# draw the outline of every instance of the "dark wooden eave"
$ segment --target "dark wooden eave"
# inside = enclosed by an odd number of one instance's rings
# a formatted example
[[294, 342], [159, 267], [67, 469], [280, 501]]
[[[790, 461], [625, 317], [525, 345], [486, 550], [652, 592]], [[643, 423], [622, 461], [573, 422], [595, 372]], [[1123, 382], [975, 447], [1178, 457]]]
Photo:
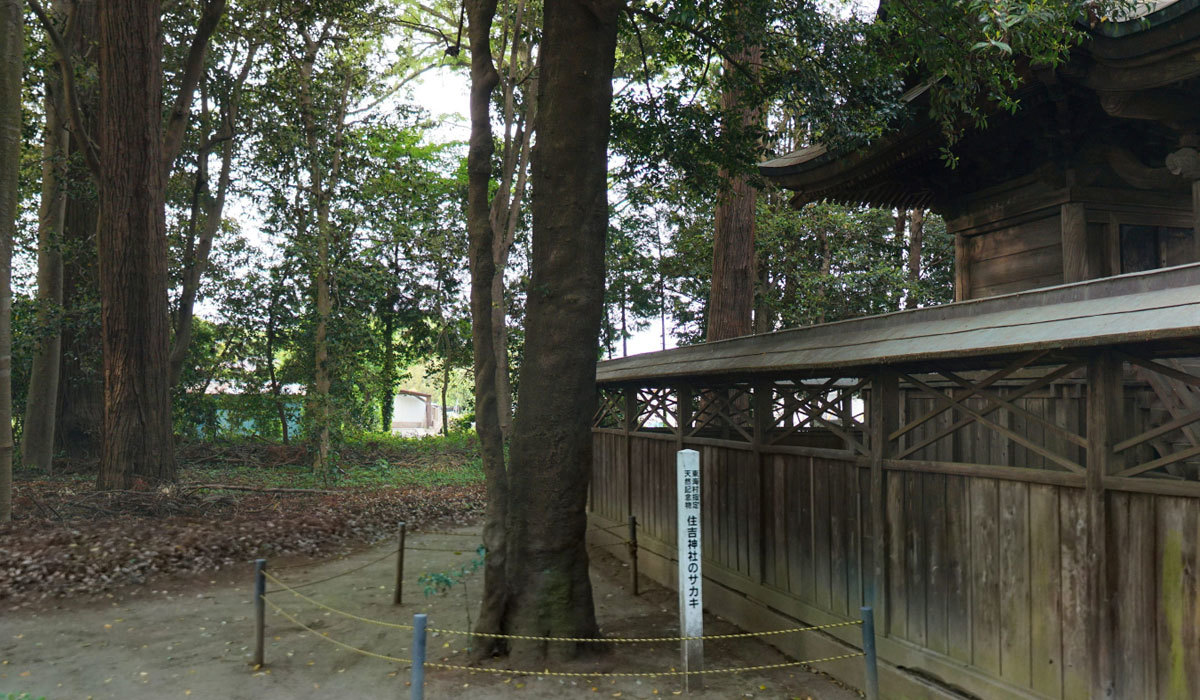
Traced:
[[[821, 201], [892, 208], [930, 208], [946, 215], [966, 195], [989, 184], [987, 178], [1004, 172], [1017, 177], [1036, 172], [1041, 165], [1035, 156], [1064, 165], [1080, 147], [1101, 148], [1094, 131], [1105, 128], [1095, 119], [1075, 119], [1075, 113], [1109, 115], [1108, 127], [1121, 122], [1135, 129], [1121, 138], [1149, 145], [1148, 167], [1163, 169], [1154, 129], [1164, 126], [1177, 133], [1194, 133], [1200, 122], [1195, 106], [1200, 94], [1200, 0], [1177, 0], [1142, 19], [1097, 25], [1089, 41], [1075, 51], [1070, 61], [1054, 71], [1032, 71], [1026, 84], [1014, 95], [1023, 106], [1017, 115], [994, 114], [985, 133], [969, 131], [954, 149], [964, 162], [954, 171], [943, 164], [941, 149], [946, 143], [938, 125], [928, 115], [928, 93], [923, 86], [907, 92], [902, 100], [910, 105], [911, 114], [892, 131], [854, 153], [834, 153], [819, 143], [760, 164], [760, 174], [782, 187], [796, 191], [793, 204]], [[1060, 143], [1045, 143], [1042, 133], [1059, 135]]]
[[1200, 263], [1000, 296], [672, 349], [601, 362], [596, 372], [599, 384], [656, 383], [693, 378], [750, 378], [771, 375], [822, 376], [821, 372], [865, 370], [883, 365], [913, 365], [929, 362], [1011, 356], [1020, 353], [1118, 345], [1168, 344], [1193, 337], [1200, 348]]

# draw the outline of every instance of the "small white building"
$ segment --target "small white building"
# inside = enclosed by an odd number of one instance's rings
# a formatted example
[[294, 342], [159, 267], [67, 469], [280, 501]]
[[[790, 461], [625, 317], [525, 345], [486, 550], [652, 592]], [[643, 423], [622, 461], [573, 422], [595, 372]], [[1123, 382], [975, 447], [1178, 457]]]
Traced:
[[441, 431], [442, 419], [440, 407], [432, 401], [431, 395], [420, 392], [405, 390], [397, 390], [393, 398], [393, 413], [391, 433], [408, 436], [432, 435]]

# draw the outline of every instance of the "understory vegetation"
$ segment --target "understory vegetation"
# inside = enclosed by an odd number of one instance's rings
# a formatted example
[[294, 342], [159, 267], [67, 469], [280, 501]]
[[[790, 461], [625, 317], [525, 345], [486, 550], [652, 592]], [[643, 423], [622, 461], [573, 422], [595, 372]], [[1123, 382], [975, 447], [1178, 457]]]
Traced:
[[216, 571], [254, 558], [287, 555], [317, 556], [395, 536], [400, 520], [412, 531], [436, 522], [441, 527], [473, 522], [484, 506], [482, 473], [473, 434], [460, 432], [448, 436], [417, 439], [380, 435], [349, 442], [338, 451], [336, 475], [328, 485], [314, 474], [305, 448], [255, 441], [186, 444], [179, 449], [180, 479], [176, 485], [148, 490], [100, 491], [86, 470], [52, 475], [23, 473], [14, 490], [17, 519], [0, 527], [0, 602], [17, 605], [48, 597], [103, 593], [125, 585], [145, 583], [151, 575]]

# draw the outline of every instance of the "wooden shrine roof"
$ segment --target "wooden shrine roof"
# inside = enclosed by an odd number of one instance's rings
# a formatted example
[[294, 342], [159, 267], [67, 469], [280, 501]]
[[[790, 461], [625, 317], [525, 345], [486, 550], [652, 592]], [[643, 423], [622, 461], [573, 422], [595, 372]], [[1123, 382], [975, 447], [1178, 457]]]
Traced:
[[1017, 293], [708, 343], [600, 362], [597, 371], [597, 383], [663, 382], [669, 379], [790, 374], [820, 376], [820, 372], [971, 358], [1008, 356], [1024, 352], [1200, 338], [1200, 263]]
[[[987, 130], [968, 128], [953, 150], [962, 162], [957, 169], [946, 168], [941, 151], [946, 142], [939, 124], [929, 116], [928, 85], [920, 85], [906, 92], [900, 100], [911, 107], [890, 131], [855, 152], [837, 153], [817, 143], [759, 164], [759, 173], [782, 187], [795, 191], [794, 205], [825, 200], [846, 204], [904, 208], [931, 208], [943, 213], [963, 196], [995, 184], [994, 180], [1033, 173], [1050, 162], [1047, 154], [1058, 149], [1068, 153], [1097, 144], [1097, 138], [1120, 123], [1154, 131], [1159, 122], [1135, 111], [1125, 114], [1125, 102], [1147, 99], [1157, 106], [1166, 98], [1183, 103], [1186, 113], [1200, 94], [1200, 0], [1161, 0], [1149, 6], [1150, 13], [1120, 22], [1103, 22], [1090, 30], [1091, 38], [1073, 52], [1071, 60], [1050, 73], [1030, 72], [1025, 84], [1013, 93], [1023, 107], [1012, 115], [992, 109]], [[1046, 136], [1041, 132], [1064, 132], [1068, 125], [1060, 123], [1062, 109], [1072, 116], [1070, 136]], [[1113, 135], [1118, 142], [1154, 143], [1147, 135]], [[1161, 153], [1149, 158], [1157, 168]]]

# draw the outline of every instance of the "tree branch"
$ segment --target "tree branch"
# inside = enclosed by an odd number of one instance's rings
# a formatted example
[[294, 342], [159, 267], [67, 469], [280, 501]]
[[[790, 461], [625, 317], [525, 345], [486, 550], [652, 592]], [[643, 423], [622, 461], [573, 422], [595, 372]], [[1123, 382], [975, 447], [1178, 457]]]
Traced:
[[723, 59], [748, 78], [755, 79], [754, 73], [729, 53], [717, 42], [704, 32], [686, 25], [666, 18], [645, 8], [630, 6], [626, 11], [633, 15], [645, 18], [660, 25], [675, 28], [690, 34], [707, 46], [721, 55]]
[[168, 173], [182, 146], [195, 90], [204, 68], [204, 61], [208, 43], [225, 11], [226, 0], [206, 0], [202, 11], [201, 18], [184, 63], [184, 68], [179, 88], [164, 133], [162, 159], [164, 174]]
[[[100, 179], [100, 165], [98, 149], [85, 128], [74, 74], [71, 52], [64, 39], [38, 0], [29, 0], [31, 9], [37, 17], [54, 47], [63, 82], [63, 98], [65, 108], [71, 123], [71, 130], [84, 154], [85, 163], [95, 179]], [[69, 18], [68, 26], [72, 25]]]

